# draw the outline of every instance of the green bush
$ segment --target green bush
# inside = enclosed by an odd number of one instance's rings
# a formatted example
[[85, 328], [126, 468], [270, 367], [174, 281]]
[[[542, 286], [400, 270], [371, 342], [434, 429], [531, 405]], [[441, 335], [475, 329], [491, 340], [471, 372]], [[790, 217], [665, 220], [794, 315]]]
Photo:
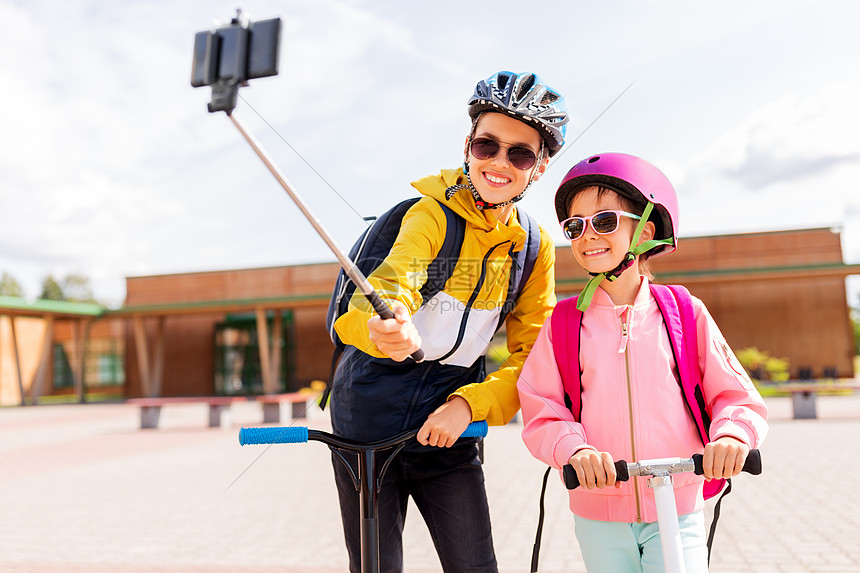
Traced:
[[782, 358], [776, 358], [772, 356], [767, 352], [754, 347], [750, 347], [739, 350], [736, 354], [739, 360], [754, 381], [768, 380], [774, 382], [783, 382], [789, 380], [789, 360]]

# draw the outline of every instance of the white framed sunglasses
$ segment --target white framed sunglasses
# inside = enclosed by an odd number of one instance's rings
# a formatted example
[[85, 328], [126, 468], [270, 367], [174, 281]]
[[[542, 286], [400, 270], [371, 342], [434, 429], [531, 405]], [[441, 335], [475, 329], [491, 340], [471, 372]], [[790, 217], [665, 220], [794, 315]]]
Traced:
[[567, 239], [572, 241], [581, 238], [585, 231], [586, 227], [590, 224], [595, 233], [603, 235], [614, 233], [618, 228], [621, 217], [627, 217], [636, 220], [641, 220], [640, 216], [627, 212], [619, 210], [604, 210], [587, 217], [571, 217], [561, 222], [560, 224]]

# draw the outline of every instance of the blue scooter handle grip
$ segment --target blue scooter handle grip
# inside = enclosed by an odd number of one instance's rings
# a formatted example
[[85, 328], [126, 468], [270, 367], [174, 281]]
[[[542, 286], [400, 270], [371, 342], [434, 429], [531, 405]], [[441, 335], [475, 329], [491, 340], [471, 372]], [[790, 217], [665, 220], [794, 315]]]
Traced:
[[239, 434], [239, 439], [240, 445], [265, 444], [288, 443], [303, 443], [308, 441], [308, 427], [295, 426], [293, 427], [274, 427], [252, 428], [241, 428]]
[[[762, 464], [760, 452], [758, 449], [751, 449], [748, 454], [743, 467], [741, 471], [749, 473], [752, 475], [760, 475], [762, 471]], [[694, 474], [698, 475], [703, 475], [703, 456], [700, 454], [695, 454], [692, 456], [695, 466]]]
[[486, 421], [480, 420], [469, 424], [466, 429], [460, 437], [486, 437], [488, 432], [488, 425]]

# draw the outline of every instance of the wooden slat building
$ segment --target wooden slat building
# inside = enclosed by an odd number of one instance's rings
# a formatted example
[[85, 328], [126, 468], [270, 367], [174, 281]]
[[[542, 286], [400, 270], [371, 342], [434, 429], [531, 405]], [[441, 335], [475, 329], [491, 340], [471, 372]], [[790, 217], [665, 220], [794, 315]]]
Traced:
[[[37, 400], [41, 395], [73, 391], [83, 397], [86, 388], [111, 387], [124, 396], [159, 395], [169, 396], [276, 392], [294, 389], [328, 377], [332, 347], [324, 322], [329, 296], [338, 268], [334, 263], [136, 277], [128, 277], [125, 306], [112, 310], [92, 305], [83, 307], [68, 303], [31, 303], [0, 296], [0, 404], [20, 403], [22, 394]], [[650, 261], [656, 282], [684, 284], [707, 305], [731, 346], [736, 349], [753, 346], [790, 361], [792, 376], [853, 377], [853, 335], [846, 295], [845, 277], [860, 273], [860, 265], [843, 263], [839, 230], [819, 229], [683, 238], [678, 252]], [[557, 247], [556, 279], [559, 299], [578, 293], [588, 278], [577, 266], [567, 245]], [[62, 370], [73, 383], [56, 387]]]

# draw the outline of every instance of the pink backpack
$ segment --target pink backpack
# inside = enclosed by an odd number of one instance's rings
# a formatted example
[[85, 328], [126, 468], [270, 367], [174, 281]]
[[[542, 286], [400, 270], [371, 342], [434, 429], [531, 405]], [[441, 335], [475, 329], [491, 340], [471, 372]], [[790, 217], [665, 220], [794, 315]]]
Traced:
[[[697, 330], [691, 293], [684, 287], [679, 285], [668, 286], [651, 284], [651, 291], [657, 302], [664, 319], [680, 377], [680, 383], [688, 409], [696, 423], [703, 445], [709, 442], [708, 430], [711, 419], [707, 410], [702, 388], [702, 378], [698, 363]], [[581, 412], [581, 384], [579, 359], [580, 349], [580, 330], [583, 313], [576, 308], [577, 296], [559, 301], [551, 317], [551, 326], [555, 356], [564, 387], [566, 404], [578, 422]], [[713, 480], [704, 484], [704, 499], [710, 499], [721, 492], [727, 480]]]

